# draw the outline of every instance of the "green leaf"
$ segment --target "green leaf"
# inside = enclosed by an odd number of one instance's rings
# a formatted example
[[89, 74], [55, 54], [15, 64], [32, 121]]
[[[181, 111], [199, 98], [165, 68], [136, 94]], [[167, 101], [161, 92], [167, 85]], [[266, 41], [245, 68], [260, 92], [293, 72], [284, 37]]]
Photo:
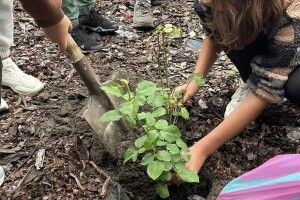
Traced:
[[144, 148], [140, 148], [138, 151], [139, 154], [141, 154], [145, 152], [147, 150]]
[[157, 184], [156, 188], [156, 192], [160, 197], [164, 199], [169, 197], [170, 193], [169, 195], [169, 192], [167, 184]]
[[188, 147], [185, 142], [181, 139], [179, 139], [176, 141], [176, 145], [182, 149], [185, 150], [189, 149], [188, 148]]
[[149, 153], [145, 155], [142, 160], [141, 165], [145, 166], [149, 164], [150, 162], [154, 161], [154, 157], [155, 158], [153, 154], [151, 153]]
[[133, 118], [129, 116], [125, 116], [124, 119], [128, 127], [129, 126], [131, 128], [135, 126], [136, 124], [136, 120]]
[[190, 160], [190, 154], [189, 156], [188, 152], [183, 152], [181, 155], [182, 159], [186, 162]]
[[177, 155], [173, 155], [172, 158], [172, 162], [174, 163], [178, 163], [178, 162], [182, 163], [183, 162], [182, 158], [180, 154], [175, 154]]
[[173, 95], [177, 100], [179, 100], [183, 98], [183, 92], [181, 91], [175, 91]]
[[176, 164], [175, 166], [175, 170], [183, 181], [185, 182], [192, 183], [199, 183], [199, 176], [194, 172], [190, 170], [183, 164]]
[[168, 144], [166, 148], [167, 148], [167, 149], [171, 154], [175, 155], [180, 153], [180, 150], [177, 145], [173, 144]]
[[147, 140], [145, 141], [144, 148], [148, 150], [153, 149], [154, 146], [156, 141], [157, 141], [157, 139], [159, 135], [157, 130], [152, 130], [148, 132], [147, 135]]
[[178, 127], [173, 125], [168, 126], [167, 128], [160, 132], [161, 133], [161, 137], [165, 140], [170, 143], [172, 143], [179, 139], [181, 137], [181, 133]]
[[139, 154], [137, 150], [132, 156], [132, 161], [135, 162], [136, 162]]
[[137, 114], [139, 109], [139, 105], [137, 101], [135, 100], [130, 100], [132, 101], [128, 101], [122, 104], [120, 110], [119, 108], [120, 112], [121, 112], [126, 115], [132, 118], [136, 118], [135, 117]]
[[182, 33], [182, 29], [179, 27], [174, 27], [172, 32], [168, 34], [173, 38], [180, 38]]
[[163, 106], [165, 101], [164, 102], [164, 97], [160, 94], [162, 93], [156, 93], [148, 97], [148, 101], [147, 99], [148, 104], [154, 108], [162, 107]]
[[157, 89], [156, 84], [152, 82], [144, 80], [144, 81], [139, 82], [136, 90], [137, 96], [143, 95], [141, 96], [149, 96], [155, 93]]
[[120, 79], [120, 82], [126, 85], [126, 86], [129, 85], [129, 81], [125, 79]]
[[156, 109], [152, 114], [153, 117], [160, 117], [166, 114], [166, 109], [162, 107], [160, 107]]
[[135, 148], [131, 147], [127, 149], [124, 155], [124, 163], [129, 162], [127, 161], [131, 160], [135, 153], [136, 154], [137, 154], [137, 150], [136, 152]]
[[157, 146], [163, 146], [167, 145], [167, 142], [163, 141], [158, 141], [157, 144]]
[[164, 151], [158, 151], [156, 155], [157, 159], [162, 160], [160, 161], [170, 162], [171, 160], [171, 155], [168, 151], [162, 150]]
[[204, 85], [205, 83], [205, 82], [204, 78], [202, 74], [195, 73], [191, 74], [188, 78], [189, 83], [190, 82], [195, 81], [198, 86], [200, 87]]
[[167, 172], [172, 170], [173, 166], [171, 162], [164, 162], [165, 167], [164, 170], [165, 171]]
[[169, 169], [168, 171], [164, 172], [163, 173], [159, 178], [159, 180], [163, 182], [167, 182], [171, 181], [172, 177], [172, 173], [170, 171], [169, 173]]
[[173, 125], [170, 125], [170, 127], [169, 125], [167, 129], [163, 129], [166, 131], [179, 135], [181, 135], [181, 131], [180, 130], [177, 126]]
[[179, 135], [175, 133], [171, 133], [166, 131], [161, 131], [160, 134], [161, 132], [161, 137], [168, 142], [171, 143], [175, 142], [176, 140], [180, 138], [180, 133]]
[[152, 130], [147, 133], [147, 137], [148, 139], [147, 140], [152, 143], [157, 139], [159, 135], [157, 130]]
[[113, 82], [102, 86], [101, 89], [107, 93], [112, 95], [115, 96], [119, 97], [123, 96], [125, 92], [122, 85], [119, 84], [115, 82]]
[[112, 110], [110, 111], [109, 111], [104, 114], [100, 117], [100, 121], [105, 122], [117, 121], [121, 119], [122, 117], [121, 113], [117, 110]]
[[147, 100], [147, 98], [145, 96], [141, 95], [136, 95], [135, 98], [140, 106], [143, 106]]
[[164, 163], [160, 161], [152, 161], [152, 163], [151, 161], [147, 167], [147, 173], [151, 179], [155, 180], [160, 177], [162, 173], [164, 170]]
[[163, 27], [164, 26], [161, 25], [157, 26], [154, 32], [154, 34], [158, 34], [161, 33], [161, 32], [163, 28]]
[[187, 120], [189, 119], [189, 114], [188, 110], [184, 107], [182, 107], [180, 111], [180, 116]]
[[160, 130], [164, 130], [168, 128], [168, 122], [165, 120], [160, 120], [156, 122], [155, 127], [156, 128]]
[[147, 140], [147, 136], [143, 136], [139, 138], [135, 141], [135, 146], [138, 148], [142, 148], [143, 147], [146, 140]]
[[127, 93], [121, 97], [123, 97], [123, 99], [128, 100], [130, 100], [134, 95], [133, 91], [132, 93], [131, 91], [129, 96], [129, 93]]
[[145, 119], [150, 116], [151, 116], [151, 113], [147, 112], [141, 112], [143, 113], [138, 113], [137, 117], [138, 117], [139, 120], [141, 120]]
[[172, 24], [168, 23], [169, 24], [165, 24], [164, 27], [167, 27], [169, 28], [172, 27], [170, 28], [174, 27]]
[[167, 33], [171, 33], [173, 30], [174, 29], [172, 24], [166, 24], [163, 29], [164, 32]]
[[151, 115], [146, 118], [146, 122], [148, 126], [154, 126], [156, 122], [155, 118]]

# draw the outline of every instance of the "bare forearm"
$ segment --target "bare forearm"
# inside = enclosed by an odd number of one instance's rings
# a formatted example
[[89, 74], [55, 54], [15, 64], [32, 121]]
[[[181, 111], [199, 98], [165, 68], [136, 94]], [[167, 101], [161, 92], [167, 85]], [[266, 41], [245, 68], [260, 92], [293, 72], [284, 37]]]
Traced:
[[24, 8], [35, 20], [38, 25], [42, 27], [46, 27], [58, 24], [63, 18], [64, 16], [62, 9], [61, 11], [62, 1], [60, 0], [34, 0], [36, 1], [30, 0], [19, 0], [22, 4]]
[[254, 94], [250, 94], [242, 104], [232, 113], [217, 127], [210, 133], [196, 144], [195, 143], [195, 147], [200, 154], [204, 154], [208, 156], [212, 154], [221, 146], [231, 139], [236, 136], [244, 129], [253, 121], [257, 118], [266, 107], [268, 103], [258, 98]]
[[206, 76], [210, 69], [212, 67], [218, 56], [216, 47], [214, 39], [210, 38], [205, 38], [203, 42], [203, 46], [199, 55], [199, 56], [194, 72], [196, 73], [200, 73]]

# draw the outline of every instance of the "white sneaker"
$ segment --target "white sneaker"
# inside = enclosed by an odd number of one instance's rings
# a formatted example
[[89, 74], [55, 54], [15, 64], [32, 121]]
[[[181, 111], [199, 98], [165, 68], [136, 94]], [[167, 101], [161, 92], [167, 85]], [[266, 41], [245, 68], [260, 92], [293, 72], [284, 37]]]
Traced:
[[20, 69], [18, 67], [15, 63], [11, 58], [7, 58], [3, 60], [2, 61], [3, 65], [2, 74], [2, 85], [4, 85], [9, 87], [14, 91], [20, 94], [36, 94], [43, 90], [44, 86], [44, 84], [42, 83], [36, 78], [32, 76], [25, 73]]
[[0, 165], [0, 185], [1, 187], [4, 181], [5, 175], [5, 174], [4, 170]]
[[250, 90], [247, 84], [241, 80], [240, 82], [240, 86], [239, 87], [234, 94], [231, 99], [230, 103], [227, 105], [226, 110], [224, 114], [224, 118], [228, 117], [246, 98], [250, 93]]
[[0, 113], [5, 111], [9, 109], [8, 105], [7, 104], [4, 100], [4, 99], [1, 98], [0, 101], [1, 101], [0, 104]]

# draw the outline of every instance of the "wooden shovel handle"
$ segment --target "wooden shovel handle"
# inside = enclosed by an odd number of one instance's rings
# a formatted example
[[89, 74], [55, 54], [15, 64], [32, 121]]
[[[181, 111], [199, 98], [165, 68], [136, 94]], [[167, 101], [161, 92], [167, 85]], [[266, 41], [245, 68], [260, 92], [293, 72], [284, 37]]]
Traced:
[[85, 57], [84, 56], [81, 51], [81, 50], [76, 43], [70, 34], [68, 34], [67, 39], [67, 53], [72, 61], [75, 63], [76, 63], [81, 60], [81, 59]]

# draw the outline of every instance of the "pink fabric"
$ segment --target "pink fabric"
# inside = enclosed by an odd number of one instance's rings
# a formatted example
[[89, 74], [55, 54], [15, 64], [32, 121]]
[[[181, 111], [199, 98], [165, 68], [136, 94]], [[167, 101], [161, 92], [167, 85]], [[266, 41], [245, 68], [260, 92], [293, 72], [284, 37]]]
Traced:
[[268, 161], [262, 165], [251, 171], [228, 183], [219, 196], [217, 200], [300, 200], [300, 154], [291, 154], [289, 155], [285, 155], [277, 156]]
[[[241, 176], [240, 178], [246, 179], [250, 178], [273, 178], [282, 176], [286, 176], [287, 174], [291, 174], [295, 173], [300, 172], [300, 158], [299, 154], [291, 154], [289, 155], [279, 155], [268, 161], [259, 167]], [[272, 166], [277, 166], [273, 168], [269, 167]], [[293, 165], [291, 165], [291, 162], [293, 162]], [[286, 168], [287, 169], [289, 170], [287, 172]]]
[[249, 189], [237, 191], [238, 192], [223, 193], [216, 199], [219, 200], [300, 200], [300, 181], [296, 181], [298, 182], [291, 182], [278, 184], [264, 187]]

